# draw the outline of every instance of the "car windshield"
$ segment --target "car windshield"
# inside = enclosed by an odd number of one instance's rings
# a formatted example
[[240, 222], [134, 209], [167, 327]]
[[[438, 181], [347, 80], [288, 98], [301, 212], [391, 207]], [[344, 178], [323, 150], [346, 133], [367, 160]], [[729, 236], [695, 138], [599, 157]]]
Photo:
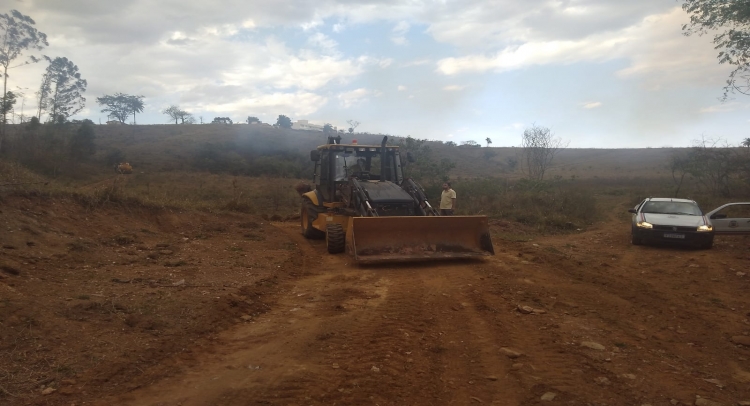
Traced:
[[696, 204], [687, 202], [657, 201], [649, 201], [643, 205], [641, 212], [644, 213], [669, 214], [680, 215], [690, 215], [699, 216], [703, 214], [700, 209]]

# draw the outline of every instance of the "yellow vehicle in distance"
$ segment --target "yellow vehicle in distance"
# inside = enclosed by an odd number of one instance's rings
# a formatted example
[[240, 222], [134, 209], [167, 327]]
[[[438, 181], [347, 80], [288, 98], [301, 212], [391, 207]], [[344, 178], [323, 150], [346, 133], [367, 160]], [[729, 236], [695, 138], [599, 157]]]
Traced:
[[359, 262], [372, 262], [472, 258], [494, 255], [487, 216], [442, 216], [430, 205], [422, 187], [411, 179], [403, 176], [403, 163], [398, 146], [387, 146], [387, 136], [379, 145], [338, 144], [336, 138], [328, 137], [328, 144], [320, 146], [311, 152], [311, 160], [315, 162], [313, 186], [301, 191], [302, 199], [300, 213], [302, 235], [309, 239], [325, 238], [328, 252], [334, 255], [347, 251]]

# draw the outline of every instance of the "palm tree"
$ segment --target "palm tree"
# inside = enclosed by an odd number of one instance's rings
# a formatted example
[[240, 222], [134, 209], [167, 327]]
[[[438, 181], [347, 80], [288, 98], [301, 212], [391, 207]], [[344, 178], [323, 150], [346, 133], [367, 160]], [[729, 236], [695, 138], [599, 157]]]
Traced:
[[492, 144], [492, 141], [488, 136], [485, 141], [486, 141], [487, 147]]
[[140, 95], [141, 96], [134, 96], [128, 95], [126, 101], [129, 108], [133, 113], [134, 117], [134, 124], [136, 124], [136, 112], [139, 113], [143, 112], [144, 108], [144, 104], [143, 100], [144, 96]]
[[750, 147], [750, 138], [745, 138], [742, 142], [741, 144], [746, 147]]

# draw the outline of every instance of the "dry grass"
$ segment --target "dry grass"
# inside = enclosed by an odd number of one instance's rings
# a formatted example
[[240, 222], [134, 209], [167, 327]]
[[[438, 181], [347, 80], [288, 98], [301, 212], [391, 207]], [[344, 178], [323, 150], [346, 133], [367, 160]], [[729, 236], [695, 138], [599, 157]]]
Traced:
[[[94, 160], [68, 168], [68, 176], [60, 176], [46, 185], [34, 183], [48, 180], [14, 163], [0, 161], [0, 183], [17, 182], [25, 185], [0, 188], [0, 194], [13, 190], [40, 190], [46, 193], [73, 194], [80, 203], [93, 208], [102, 204], [139, 205], [215, 211], [225, 210], [285, 217], [298, 211], [298, 196], [294, 189], [308, 173], [306, 157], [309, 151], [325, 141], [322, 133], [279, 129], [252, 125], [179, 125], [111, 126], [96, 126], [98, 152]], [[541, 190], [512, 187], [523, 175], [518, 168], [513, 170], [509, 162], [518, 156], [519, 148], [479, 148], [451, 147], [438, 143], [429, 143], [435, 159], [446, 157], [456, 161], [456, 166], [451, 175], [460, 194], [460, 211], [466, 214], [484, 214], [504, 218], [512, 218], [546, 229], [589, 223], [598, 217], [596, 205], [588, 203], [601, 197], [608, 201], [622, 201], [624, 206], [631, 206], [645, 196], [673, 196], [675, 188], [665, 167], [670, 157], [680, 150], [667, 148], [606, 150], [602, 149], [567, 149], [561, 151], [547, 177], [550, 187]], [[289, 173], [289, 168], [283, 166], [283, 156], [267, 155], [276, 153], [296, 158], [294, 175], [268, 177], [234, 176], [254, 166], [272, 165], [268, 173]], [[196, 156], [205, 151], [210, 143], [221, 158], [245, 163], [239, 166], [229, 163], [223, 167], [214, 161], [206, 169], [217, 168], [213, 174], [196, 165]], [[135, 168], [132, 175], [117, 175], [104, 163], [106, 155], [118, 149]], [[725, 200], [701, 194], [689, 178], [678, 197], [692, 197], [707, 208]], [[379, 142], [383, 135], [355, 134], [361, 144]], [[441, 192], [433, 185], [425, 185], [434, 202]], [[352, 136], [346, 135], [343, 141], [347, 143]]]

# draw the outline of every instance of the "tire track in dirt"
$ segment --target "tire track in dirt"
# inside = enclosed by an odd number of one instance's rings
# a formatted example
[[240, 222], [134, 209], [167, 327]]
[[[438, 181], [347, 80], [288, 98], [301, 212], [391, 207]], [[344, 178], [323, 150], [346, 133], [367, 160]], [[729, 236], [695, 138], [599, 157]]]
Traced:
[[[595, 243], [570, 255], [550, 254], [538, 249], [545, 262], [555, 263], [556, 273], [546, 275], [545, 285], [565, 287], [556, 296], [575, 298], [575, 307], [566, 310], [588, 328], [588, 334], [579, 338], [597, 341], [618, 352], [609, 355], [612, 363], [594, 359], [593, 365], [611, 375], [603, 375], [613, 382], [612, 376], [621, 380], [617, 386], [635, 387], [651, 400], [668, 394], [678, 399], [693, 399], [697, 390], [718, 400], [741, 399], [745, 391], [726, 391], [719, 395], [711, 381], [717, 378], [722, 382], [733, 381], [732, 373], [742, 375], [735, 367], [719, 369], [713, 366], [728, 353], [737, 351], [726, 339], [715, 340], [725, 324], [741, 323], [743, 315], [735, 312], [718, 312], [700, 305], [695, 299], [709, 292], [713, 295], [735, 290], [735, 286], [721, 286], [722, 272], [715, 269], [717, 249], [710, 252], [663, 247], [631, 247], [624, 232], [613, 222], [602, 226], [607, 232], [598, 231], [574, 238], [566, 237], [564, 244], [554, 238], [544, 239], [558, 247], [569, 245], [582, 237]], [[570, 339], [587, 331], [576, 328], [563, 331]], [[587, 355], [598, 354], [578, 347], [574, 350]], [[621, 376], [638, 376], [633, 382]], [[625, 240], [627, 245], [613, 249]], [[577, 282], [572, 285], [561, 278]]]
[[[480, 293], [472, 296], [476, 308], [483, 309], [483, 315], [487, 320], [491, 337], [505, 337], [495, 343], [495, 347], [508, 347], [522, 353], [521, 357], [511, 359], [508, 377], [525, 390], [522, 401], [516, 404], [536, 404], [545, 392], [554, 392], [558, 401], [575, 401], [583, 399], [590, 401], [608, 401], [600, 386], [596, 384], [595, 378], [602, 376], [614, 379], [612, 374], [597, 367], [597, 362], [604, 362], [574, 346], [560, 333], [561, 321], [552, 306], [545, 306], [540, 299], [547, 299], [557, 294], [550, 291], [547, 286], [538, 286], [541, 278], [533, 274], [518, 269], [532, 264], [516, 254], [500, 252], [490, 265], [479, 270], [485, 281]], [[545, 313], [525, 315], [517, 312], [516, 305], [531, 304]], [[552, 268], [545, 266], [543, 271], [546, 278]], [[510, 252], [520, 247], [511, 246]]]
[[[610, 238], [595, 230], [577, 236], [541, 238], [538, 244], [500, 242], [497, 257], [479, 261], [357, 267], [347, 255], [325, 255], [324, 242], [304, 240], [290, 224], [281, 227], [299, 247], [307, 270], [278, 289], [270, 312], [219, 337], [212, 352], [201, 355], [201, 364], [190, 372], [132, 394], [130, 404], [234, 405], [427, 404], [463, 404], [533, 405], [548, 391], [556, 394], [555, 402], [605, 404], [660, 403], [673, 397], [687, 403], [698, 392], [718, 400], [740, 399], [747, 391], [733, 384], [717, 395], [715, 385], [703, 379], [717, 378], [730, 383], [739, 366], [714, 363], [734, 350], [726, 342], [708, 343], [721, 325], [710, 317], [715, 312], [690, 305], [692, 299], [674, 286], [687, 285], [690, 294], [712, 277], [688, 275], [669, 269], [646, 280], [633, 273], [645, 259], [660, 267], [665, 265], [664, 251], [641, 252], [621, 250], [613, 257]], [[599, 245], [588, 244], [585, 249], [561, 251], [562, 246], [586, 239], [603, 240]], [[515, 307], [519, 304], [545, 310], [539, 314], [521, 314]], [[590, 349], [580, 344], [586, 340], [601, 343], [606, 350]], [[513, 359], [502, 352], [501, 347], [516, 349], [524, 354]], [[681, 319], [693, 326], [686, 334], [679, 331]], [[688, 339], [699, 344], [688, 348]]]

